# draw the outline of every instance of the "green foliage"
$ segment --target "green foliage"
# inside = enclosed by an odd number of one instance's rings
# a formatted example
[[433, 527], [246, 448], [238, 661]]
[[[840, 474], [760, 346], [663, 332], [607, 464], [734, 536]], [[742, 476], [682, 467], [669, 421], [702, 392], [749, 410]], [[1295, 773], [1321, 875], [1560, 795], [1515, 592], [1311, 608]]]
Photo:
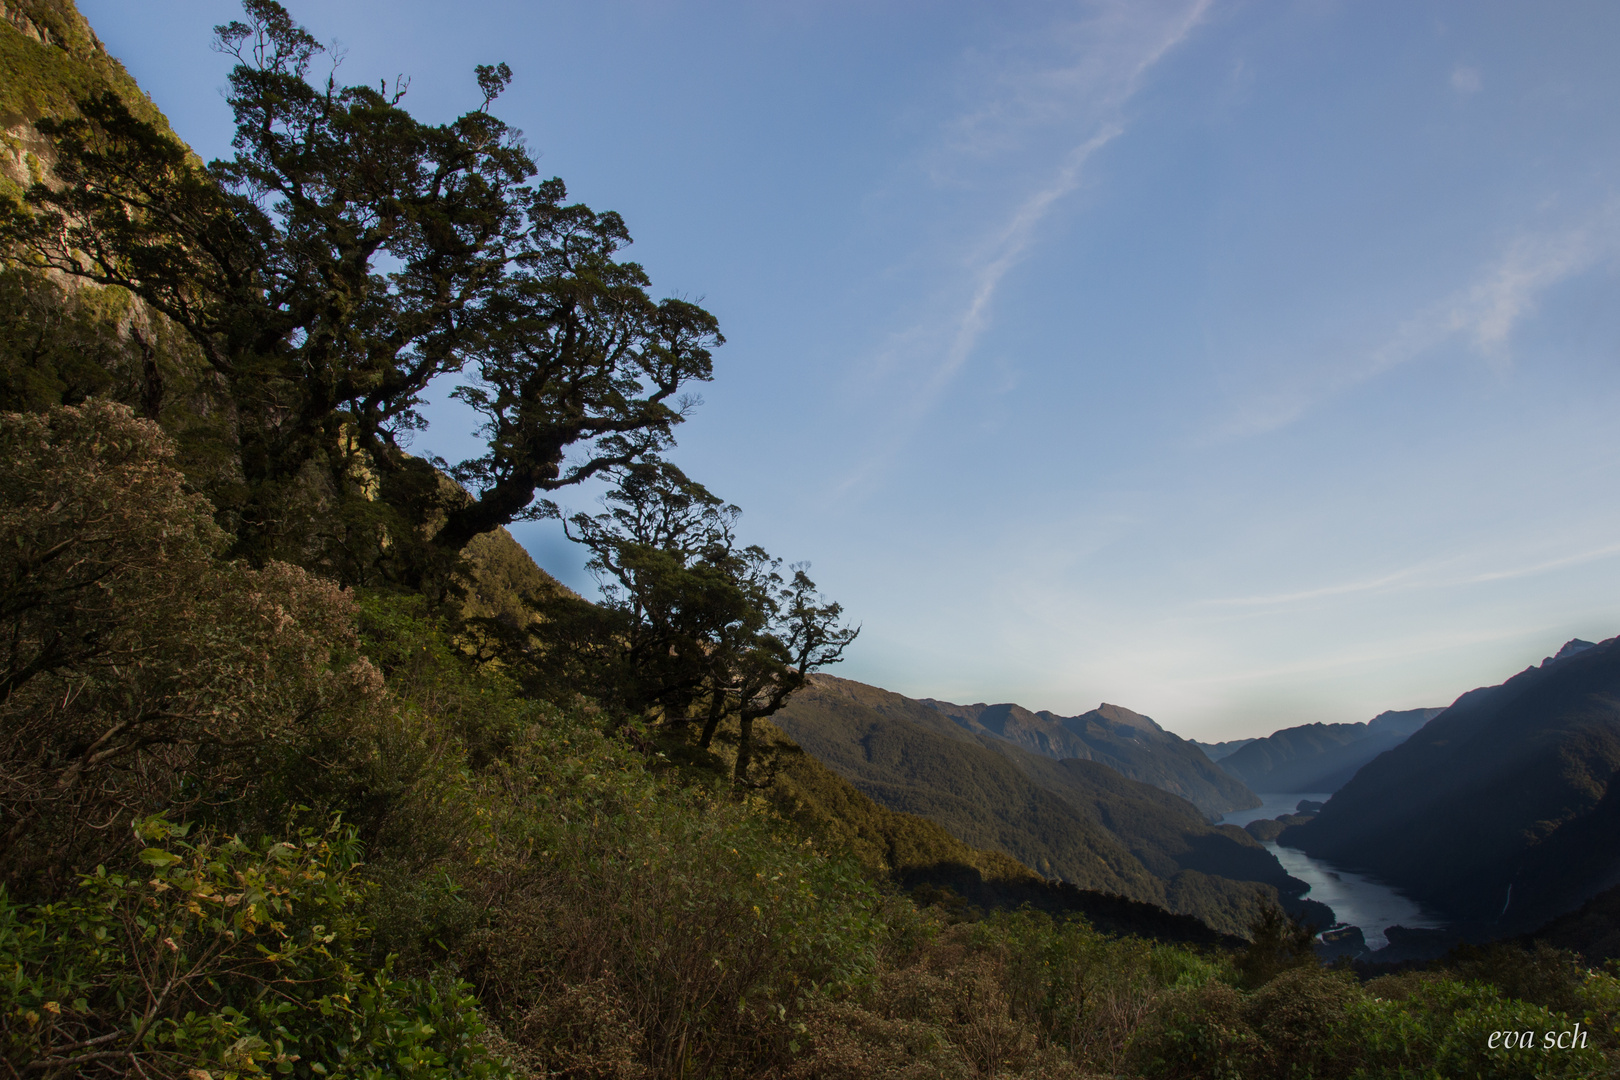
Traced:
[[1147, 1002], [1162, 992], [1207, 984], [1221, 972], [1220, 965], [1195, 952], [1172, 946], [1157, 946], [1137, 938], [1116, 939], [1094, 932], [1081, 920], [1059, 922], [1039, 913], [1027, 911], [993, 917], [977, 928], [980, 942], [998, 948], [1004, 957], [1006, 986], [1012, 1015], [1031, 1023], [1044, 1037], [1077, 1058], [1110, 1071], [1123, 1064], [1123, 1052]]
[[68, 295], [43, 276], [21, 268], [0, 267], [0, 320], [9, 330], [0, 343], [0, 409], [7, 411], [42, 411], [54, 404], [78, 405], [91, 396], [111, 397], [124, 388], [115, 386], [116, 382], [137, 382], [141, 369], [137, 350], [115, 332], [118, 322], [127, 315], [129, 296], [105, 289]]
[[804, 565], [792, 566], [790, 579], [781, 574], [781, 562], [756, 545], [740, 546], [733, 529], [740, 510], [721, 501], [668, 462], [653, 460], [618, 469], [602, 515], [574, 514], [564, 528], [593, 553], [587, 565], [602, 586], [607, 631], [596, 650], [606, 664], [594, 682], [597, 697], [635, 714], [660, 716], [665, 727], [682, 733], [693, 720], [703, 720], [698, 746], [709, 749], [722, 722], [733, 713], [739, 725], [732, 772], [737, 783], [749, 784], [755, 722], [777, 713], [805, 684], [810, 671], [838, 662], [859, 631], [840, 625], [842, 606], [822, 601]]
[[[1250, 881], [1268, 881], [1258, 846], [1237, 830], [1210, 829], [1179, 801], [1088, 761], [1067, 765], [988, 750], [938, 712], [906, 699], [824, 695], [790, 724], [861, 746], [873, 771], [837, 777], [769, 724], [747, 728], [846, 642], [836, 606], [730, 535], [733, 513], [674, 472], [654, 470], [651, 498], [614, 504], [633, 514], [688, 495], [695, 545], [602, 519], [601, 566], [625, 587], [616, 611], [572, 597], [493, 533], [429, 587], [348, 595], [330, 580], [269, 560], [254, 570], [218, 557], [231, 540], [197, 489], [230, 493], [226, 530], [360, 580], [438, 528], [449, 548], [548, 489], [653, 454], [679, 419], [674, 387], [707, 376], [713, 320], [691, 305], [650, 302], [618, 217], [564, 205], [561, 184], [527, 185], [533, 168], [487, 107], [510, 73], [480, 68], [484, 106], [445, 127], [420, 125], [385, 92], [307, 83], [316, 43], [270, 0], [250, 0], [248, 21], [220, 29], [243, 59], [231, 86], [238, 113], [288, 141], [247, 139], [241, 157], [206, 174], [164, 132], [103, 97], [80, 122], [55, 125], [73, 175], [102, 177], [115, 194], [73, 221], [94, 271], [170, 306], [233, 394], [244, 433], [231, 469], [187, 487], [172, 440], [100, 396], [112, 394], [185, 431], [175, 368], [151, 410], [119, 324], [144, 317], [117, 292], [60, 291], [30, 271], [0, 279], [4, 395], [31, 415], [0, 418], [0, 827], [0, 1060], [17, 1076], [671, 1077], [765, 1077], [832, 1080], [1118, 1076], [1292, 1078], [1614, 1075], [1620, 981], [1548, 949], [1459, 952], [1447, 971], [1356, 983], [1313, 962], [1307, 934], [1274, 911], [1257, 920], [1241, 954], [1158, 943], [1030, 909], [977, 917], [967, 883], [1044, 901], [1065, 889], [896, 807], [949, 811], [961, 834], [1055, 872], [1245, 926], [1259, 903]], [[460, 469], [474, 496], [395, 452], [423, 380], [466, 366], [481, 377], [463, 396], [489, 420], [490, 452]], [[1489, 1047], [1496, 1030], [1563, 1031], [1579, 1020], [1592, 1042], [1578, 1052]], [[89, 47], [66, 0], [27, 0], [25, 10], [75, 57]], [[172, 233], [128, 208], [116, 185], [140, 182], [166, 201]], [[315, 282], [338, 279], [356, 302], [334, 321]], [[690, 739], [678, 721], [718, 717], [712, 740]], [[297, 204], [293, 179], [331, 193], [333, 202]], [[255, 184], [287, 199], [248, 209], [239, 196]], [[47, 212], [85, 194], [70, 185], [35, 200]], [[570, 439], [592, 447], [578, 470], [560, 467]], [[899, 896], [896, 877], [962, 917]], [[295, 230], [341, 239], [293, 252]], [[398, 210], [345, 232], [379, 200]], [[442, 165], [446, 198], [416, 183]], [[507, 276], [495, 264], [518, 251], [532, 257]], [[927, 736], [891, 738], [896, 715]], [[631, 327], [616, 353], [598, 332]], [[402, 256], [391, 278], [367, 260]]]
[[[1363, 991], [1349, 975], [1294, 967], [1247, 996], [1218, 983], [1168, 995], [1138, 1034], [1132, 1053], [1136, 1068], [1154, 1077], [1238, 1077], [1261, 1080], [1313, 1077], [1319, 1080], [1366, 1080], [1388, 1077], [1434, 1080], [1460, 1076], [1521, 1079], [1612, 1076], [1614, 1064], [1594, 1042], [1583, 1048], [1548, 1049], [1544, 1042], [1545, 1033], [1569, 1033], [1580, 1018], [1504, 997], [1491, 985], [1433, 976], [1396, 983], [1373, 982]], [[1534, 1032], [1533, 1047], [1492, 1047], [1493, 1033]]]
[[580, 716], [560, 715], [516, 744], [506, 763], [480, 785], [489, 803], [482, 845], [472, 853], [474, 868], [462, 874], [472, 906], [498, 915], [471, 929], [452, 949], [497, 1007], [494, 1014], [537, 1060], [552, 1061], [547, 1026], [562, 1021], [533, 1009], [552, 998], [591, 989], [589, 1000], [616, 1003], [598, 1022], [631, 1024], [643, 1042], [645, 1059], [660, 1075], [728, 1073], [749, 1056], [778, 1048], [807, 995], [855, 986], [868, 977], [884, 930], [884, 904], [856, 866], [785, 837], [759, 803], [717, 797], [700, 788], [672, 789], [648, 775], [639, 756]]
[[1504, 996], [1543, 1006], [1558, 1012], [1574, 1013], [1578, 1010], [1587, 972], [1575, 954], [1538, 942], [1526, 946], [1515, 942], [1494, 942], [1482, 946], [1462, 944], [1444, 959], [1444, 967], [1459, 980], [1484, 982], [1497, 987]]
[[293, 741], [330, 711], [362, 707], [381, 691], [381, 678], [357, 652], [349, 597], [333, 584], [281, 563], [255, 570], [214, 560], [223, 539], [204, 500], [184, 491], [171, 444], [156, 425], [134, 418], [125, 408], [93, 401], [80, 408], [53, 408], [45, 414], [0, 414], [0, 689], [0, 822], [0, 870], [15, 888], [32, 890], [110, 857], [130, 819], [165, 807], [178, 814], [234, 797], [275, 746]]
[[1277, 907], [1268, 904], [1249, 927], [1249, 944], [1236, 959], [1235, 966], [1245, 985], [1251, 988], [1262, 986], [1284, 971], [1302, 967], [1315, 967], [1317, 963], [1313, 949], [1314, 929], [1290, 918]]
[[0, 20], [0, 68], [7, 76], [0, 80], [0, 116], [11, 122], [71, 112], [76, 101], [108, 88], [118, 93], [143, 117], [160, 125], [165, 122], [117, 61], [107, 55], [71, 3], [64, 0], [15, 0], [7, 6], [34, 32], [28, 32], [8, 20]]
[[[1544, 1034], [1571, 1031], [1575, 1019], [1529, 1003], [1510, 999], [1488, 984], [1441, 978], [1422, 983], [1404, 1000], [1381, 1000], [1370, 995], [1353, 1004], [1345, 1020], [1342, 1038], [1360, 1043], [1360, 1075], [1404, 1074], [1424, 1077], [1477, 1076], [1490, 1078], [1589, 1077], [1607, 1074], [1611, 1070], [1598, 1048], [1546, 1050], [1542, 1042]], [[1534, 1031], [1533, 1048], [1491, 1048], [1492, 1033]]]
[[183, 1074], [188, 1068], [227, 1078], [272, 1074], [306, 1077], [489, 1077], [507, 1074], [478, 1042], [483, 1030], [467, 985], [446, 978], [430, 981], [397, 978], [386, 963], [374, 971], [360, 966], [368, 929], [359, 911], [363, 892], [353, 868], [357, 851], [351, 833], [336, 831], [256, 844], [206, 834], [189, 843], [163, 818], [148, 818], [136, 825], [142, 843], [139, 872], [98, 871], [58, 902], [23, 908], [0, 894], [0, 1045], [11, 1068], [49, 1077]]
[[558, 708], [523, 699], [502, 675], [476, 667], [452, 637], [444, 616], [419, 597], [370, 593], [360, 601], [359, 625], [366, 652], [388, 681], [387, 707], [361, 722], [337, 723], [264, 781], [266, 808], [297, 801], [324, 811], [345, 805], [372, 853], [366, 874], [378, 886], [368, 901], [377, 954], [398, 954], [402, 968], [423, 977], [447, 966], [472, 980], [503, 1034], [505, 1051], [534, 1069], [641, 1068], [706, 1075], [785, 1055], [796, 1018], [817, 995], [846, 992], [869, 978], [878, 951], [910, 906], [884, 899], [857, 864], [806, 845], [758, 797], [740, 801], [697, 780], [712, 774], [649, 770], [647, 756], [610, 730], [601, 711]]

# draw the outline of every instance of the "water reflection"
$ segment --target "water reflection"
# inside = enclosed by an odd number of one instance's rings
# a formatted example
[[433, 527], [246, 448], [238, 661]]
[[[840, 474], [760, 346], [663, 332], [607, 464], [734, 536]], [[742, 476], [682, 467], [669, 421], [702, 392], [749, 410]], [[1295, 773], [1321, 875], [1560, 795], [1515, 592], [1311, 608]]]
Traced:
[[[1363, 874], [1350, 871], [1273, 842], [1264, 845], [1275, 854], [1287, 872], [1311, 886], [1305, 897], [1328, 904], [1340, 922], [1360, 927], [1369, 949], [1379, 949], [1388, 943], [1384, 930], [1393, 925], [1411, 928], [1437, 928], [1445, 926], [1445, 922], [1393, 888]], [[1254, 821], [1293, 813], [1301, 800], [1326, 802], [1329, 793], [1261, 793], [1262, 807], [1225, 814], [1221, 822], [1242, 826]]]

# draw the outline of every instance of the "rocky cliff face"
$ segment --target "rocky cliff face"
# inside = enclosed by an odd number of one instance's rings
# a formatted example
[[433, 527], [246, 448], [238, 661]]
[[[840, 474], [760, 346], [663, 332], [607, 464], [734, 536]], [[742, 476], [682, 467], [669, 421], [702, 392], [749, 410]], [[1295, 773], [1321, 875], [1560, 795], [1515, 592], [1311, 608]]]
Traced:
[[[0, 316], [9, 331], [0, 341], [0, 410], [33, 410], [53, 404], [75, 404], [93, 395], [118, 401], [180, 433], [188, 475], [199, 476], [222, 468], [213, 458], [229, 421], [218, 416], [220, 401], [192, 343], [169, 321], [120, 288], [104, 288], [61, 275], [14, 264], [0, 267]], [[0, 0], [0, 141], [0, 202], [14, 202], [35, 182], [53, 183], [54, 151], [36, 125], [42, 119], [76, 115], [78, 100], [109, 92], [119, 97], [135, 114], [167, 133], [167, 121], [99, 40], [69, 0]]]

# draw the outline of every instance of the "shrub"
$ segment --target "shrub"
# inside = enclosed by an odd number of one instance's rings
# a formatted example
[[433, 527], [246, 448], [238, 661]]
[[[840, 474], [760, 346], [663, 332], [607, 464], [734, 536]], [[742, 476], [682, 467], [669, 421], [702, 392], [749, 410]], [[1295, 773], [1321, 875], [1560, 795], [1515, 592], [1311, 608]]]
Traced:
[[1173, 1080], [1249, 1080], [1256, 1075], [1265, 1047], [1245, 1016], [1243, 995], [1235, 988], [1221, 981], [1212, 981], [1201, 986], [1173, 989], [1156, 1001], [1154, 1013], [1134, 1036], [1130, 1048], [1130, 1059], [1135, 1069], [1144, 1075]]
[[1099, 1071], [1113, 1072], [1122, 1066], [1131, 1035], [1150, 1014], [1158, 994], [1169, 987], [1200, 985], [1215, 976], [1217, 966], [1187, 949], [1153, 944], [1140, 938], [1115, 938], [1096, 932], [1081, 918], [1058, 921], [1043, 913], [1029, 910], [993, 916], [978, 929], [980, 939], [1004, 955], [1012, 1013], [1034, 1025], [1044, 1038]]
[[[1583, 1049], [1547, 1050], [1541, 1044], [1543, 1033], [1571, 1031], [1575, 1020], [1537, 1005], [1503, 997], [1496, 988], [1481, 982], [1465, 982], [1450, 978], [1401, 976], [1369, 982], [1367, 995], [1350, 1003], [1338, 1037], [1339, 1045], [1353, 1049], [1362, 1069], [1356, 1076], [1411, 1075], [1429, 1077], [1469, 1076], [1493, 1080], [1609, 1076], [1601, 1050], [1595, 1044]], [[1534, 1048], [1490, 1047], [1491, 1035], [1497, 1031], [1534, 1031], [1536, 1044]]]
[[14, 1071], [47, 1077], [123, 1075], [236, 1077], [275, 1073], [305, 1077], [493, 1077], [507, 1074], [479, 1042], [483, 1030], [467, 985], [451, 979], [397, 979], [389, 962], [369, 971], [362, 959], [369, 928], [359, 914], [362, 891], [353, 870], [356, 850], [351, 833], [336, 831], [250, 845], [234, 837], [203, 835], [189, 843], [179, 838], [186, 830], [152, 817], [139, 823], [142, 871], [87, 874], [75, 894], [55, 903], [24, 908], [0, 893], [0, 1050]]
[[520, 1038], [528, 1056], [547, 1069], [579, 1068], [578, 1055], [603, 1040], [596, 1033], [627, 1024], [638, 1034], [642, 1063], [659, 1075], [729, 1075], [743, 1063], [786, 1059], [800, 1013], [812, 997], [860, 985], [871, 978], [886, 922], [886, 902], [854, 864], [783, 836], [762, 803], [696, 788], [680, 789], [653, 779], [637, 752], [601, 732], [588, 712], [552, 712], [547, 723], [530, 725], [504, 761], [476, 780], [478, 828], [457, 870], [469, 910], [481, 913], [446, 943], [509, 1038]]
[[381, 677], [355, 650], [351, 598], [336, 586], [283, 563], [256, 569], [215, 561], [223, 540], [205, 500], [185, 493], [168, 440], [155, 424], [137, 419], [121, 406], [95, 402], [36, 415], [0, 415], [0, 668], [0, 868], [11, 888], [38, 897], [51, 894], [100, 861], [119, 861], [130, 821], [164, 807], [177, 816], [238, 796], [276, 746], [296, 739], [326, 712], [364, 704], [381, 692]]

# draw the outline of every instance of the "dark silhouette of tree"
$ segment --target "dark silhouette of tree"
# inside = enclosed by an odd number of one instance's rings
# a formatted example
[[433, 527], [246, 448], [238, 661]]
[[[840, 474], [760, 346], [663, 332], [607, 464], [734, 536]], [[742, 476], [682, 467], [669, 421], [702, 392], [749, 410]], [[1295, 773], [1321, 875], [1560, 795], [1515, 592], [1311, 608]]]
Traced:
[[618, 681], [628, 708], [653, 715], [674, 730], [702, 720], [698, 744], [709, 749], [722, 722], [734, 716], [740, 725], [734, 779], [746, 783], [752, 758], [754, 722], [778, 712], [814, 670], [838, 662], [859, 631], [841, 624], [842, 606], [822, 600], [804, 564], [788, 567], [757, 545], [741, 546], [734, 535], [739, 509], [720, 500], [666, 461], [648, 461], [618, 471], [618, 482], [606, 498], [607, 511], [597, 515], [575, 514], [564, 524], [569, 536], [593, 552], [588, 566], [602, 586], [605, 607], [618, 617]]
[[[388, 576], [418, 580], [474, 536], [529, 514], [534, 498], [667, 447], [685, 411], [682, 386], [711, 377], [710, 349], [722, 342], [714, 316], [685, 300], [653, 301], [642, 267], [616, 257], [631, 240], [620, 216], [569, 203], [562, 180], [540, 181], [518, 134], [488, 111], [512, 76], [505, 64], [477, 68], [482, 105], [445, 125], [423, 124], [401, 106], [406, 86], [346, 86], [309, 76], [322, 47], [273, 0], [243, 0], [247, 19], [216, 27], [218, 48], [239, 60], [228, 81], [236, 129], [234, 157], [202, 166], [177, 141], [135, 116], [110, 92], [80, 103], [80, 116], [37, 123], [57, 152], [53, 177], [29, 189], [26, 209], [10, 213], [4, 232], [28, 259], [72, 276], [128, 289], [178, 324], [200, 349], [234, 415], [241, 475], [209, 493], [242, 556], [315, 562], [351, 581]], [[487, 452], [454, 468], [404, 453], [428, 384], [453, 373], [471, 377], [456, 393], [486, 417]], [[441, 465], [471, 491], [442, 482]]]
[[1268, 903], [1249, 927], [1250, 945], [1236, 958], [1235, 965], [1245, 984], [1251, 988], [1262, 986], [1282, 972], [1296, 967], [1317, 966], [1318, 962], [1314, 949], [1316, 928], [1292, 919], [1274, 904]]

